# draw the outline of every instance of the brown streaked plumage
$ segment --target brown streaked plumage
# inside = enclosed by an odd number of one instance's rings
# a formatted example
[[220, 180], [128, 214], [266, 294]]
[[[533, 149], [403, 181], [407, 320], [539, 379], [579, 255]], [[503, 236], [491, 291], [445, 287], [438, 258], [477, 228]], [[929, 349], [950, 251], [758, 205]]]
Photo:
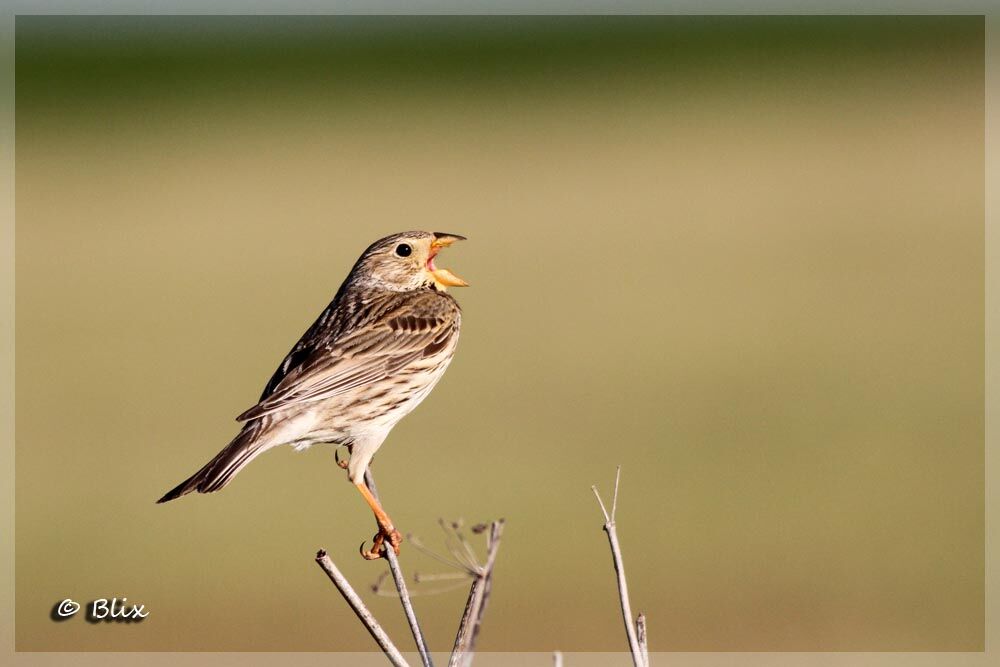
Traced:
[[373, 510], [380, 527], [372, 550], [362, 554], [367, 558], [377, 558], [385, 539], [398, 551], [400, 535], [363, 480], [372, 457], [396, 423], [417, 406], [440, 380], [456, 349], [462, 316], [456, 300], [445, 292], [446, 287], [466, 284], [449, 271], [434, 267], [434, 257], [441, 248], [465, 237], [447, 233], [414, 231], [393, 235], [375, 242], [361, 256], [327, 308], [290, 351], [267, 384], [257, 404], [238, 416], [244, 427], [232, 442], [196, 473], [163, 496], [158, 502], [169, 501], [191, 492], [207, 493], [219, 490], [260, 453], [286, 443], [301, 449], [320, 442], [347, 446], [350, 450], [349, 476]]

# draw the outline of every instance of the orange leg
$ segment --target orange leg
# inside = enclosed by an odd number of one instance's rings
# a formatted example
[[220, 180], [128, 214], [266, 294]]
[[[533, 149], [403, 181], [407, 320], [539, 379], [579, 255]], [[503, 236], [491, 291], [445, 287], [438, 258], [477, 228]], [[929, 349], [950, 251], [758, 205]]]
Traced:
[[379, 527], [379, 532], [374, 536], [372, 549], [367, 551], [362, 548], [361, 555], [368, 560], [374, 560], [380, 558], [384, 543], [387, 539], [397, 555], [399, 551], [399, 547], [402, 540], [401, 534], [394, 529], [391, 520], [362, 479], [355, 484], [374, 514]]

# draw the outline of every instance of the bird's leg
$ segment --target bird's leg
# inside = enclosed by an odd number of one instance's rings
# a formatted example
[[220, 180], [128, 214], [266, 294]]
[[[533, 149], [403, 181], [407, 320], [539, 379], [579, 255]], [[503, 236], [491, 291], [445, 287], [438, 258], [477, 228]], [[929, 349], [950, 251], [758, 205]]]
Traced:
[[361, 555], [368, 560], [374, 560], [380, 558], [384, 543], [387, 539], [397, 555], [403, 536], [393, 527], [392, 522], [363, 480], [354, 483], [372, 510], [379, 526], [379, 532], [374, 536], [372, 549], [367, 551], [362, 548]]

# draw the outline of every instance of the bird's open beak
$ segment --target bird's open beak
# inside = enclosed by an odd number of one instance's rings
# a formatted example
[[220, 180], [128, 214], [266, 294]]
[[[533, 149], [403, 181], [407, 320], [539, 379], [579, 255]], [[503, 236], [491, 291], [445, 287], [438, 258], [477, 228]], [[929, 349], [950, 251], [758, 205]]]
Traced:
[[458, 235], [438, 232], [434, 232], [435, 240], [431, 243], [429, 256], [427, 262], [427, 269], [433, 278], [438, 287], [443, 289], [450, 286], [468, 286], [468, 283], [448, 270], [436, 268], [434, 264], [434, 259], [440, 249], [451, 245], [456, 241], [465, 240], [465, 237]]

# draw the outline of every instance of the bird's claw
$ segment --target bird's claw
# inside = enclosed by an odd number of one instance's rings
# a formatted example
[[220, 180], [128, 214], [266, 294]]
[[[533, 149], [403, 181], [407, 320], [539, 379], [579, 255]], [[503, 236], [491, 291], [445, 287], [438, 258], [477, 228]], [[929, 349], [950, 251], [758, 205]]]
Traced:
[[349, 468], [349, 464], [348, 460], [342, 460], [339, 455], [340, 447], [334, 450], [336, 464], [343, 469], [346, 470]]
[[402, 541], [402, 536], [397, 530], [390, 528], [387, 533], [386, 529], [381, 529], [373, 538], [372, 548], [369, 550], [365, 550], [365, 542], [360, 545], [360, 553], [363, 558], [367, 560], [376, 560], [385, 556], [385, 542], [387, 541], [392, 547], [395, 554], [398, 555], [400, 550], [400, 545]]

